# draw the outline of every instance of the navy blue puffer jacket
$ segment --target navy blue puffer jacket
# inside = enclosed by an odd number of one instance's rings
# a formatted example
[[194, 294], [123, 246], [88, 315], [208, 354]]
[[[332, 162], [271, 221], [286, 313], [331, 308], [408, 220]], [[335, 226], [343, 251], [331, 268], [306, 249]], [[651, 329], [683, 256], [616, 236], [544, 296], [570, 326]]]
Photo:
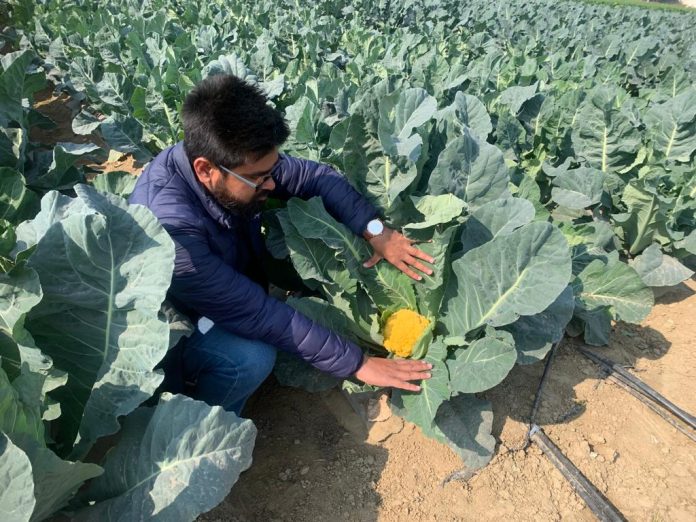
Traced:
[[[317, 368], [337, 377], [348, 377], [360, 367], [362, 352], [359, 347], [311, 320], [284, 303], [270, 297], [253, 276], [264, 248], [259, 216], [252, 219], [244, 219], [228, 212], [213, 200], [197, 180], [181, 142], [160, 153], [142, 173], [130, 198], [130, 203], [145, 205], [154, 213], [172, 238], [176, 247], [175, 269], [168, 297], [180, 310], [195, 320], [202, 315], [242, 337], [261, 340], [280, 349], [297, 355]], [[272, 174], [277, 187], [271, 196], [283, 199], [295, 196], [305, 199], [320, 195], [329, 213], [357, 234], [361, 234], [369, 220], [377, 216], [377, 210], [353, 189], [343, 176], [326, 165], [282, 155]]]

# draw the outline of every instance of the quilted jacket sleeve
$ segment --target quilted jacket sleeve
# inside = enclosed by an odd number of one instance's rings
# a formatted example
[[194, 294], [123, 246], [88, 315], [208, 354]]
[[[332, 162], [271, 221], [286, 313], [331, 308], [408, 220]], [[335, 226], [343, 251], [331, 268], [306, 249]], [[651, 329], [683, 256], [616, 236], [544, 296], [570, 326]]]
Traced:
[[165, 227], [174, 241], [176, 248], [175, 269], [170, 291], [175, 297], [214, 322], [243, 337], [261, 340], [280, 349], [295, 354], [319, 369], [337, 377], [347, 377], [356, 372], [362, 361], [362, 352], [359, 347], [309, 319], [286, 304], [267, 295], [259, 285], [227, 264], [209, 248], [204, 232], [192, 225], [164, 223]]
[[273, 176], [277, 185], [272, 195], [283, 200], [295, 196], [306, 199], [320, 195], [327, 210], [338, 220], [347, 226], [357, 235], [362, 235], [369, 221], [378, 216], [378, 210], [352, 187], [345, 177], [327, 165], [308, 160], [282, 155], [280, 161], [274, 172]]

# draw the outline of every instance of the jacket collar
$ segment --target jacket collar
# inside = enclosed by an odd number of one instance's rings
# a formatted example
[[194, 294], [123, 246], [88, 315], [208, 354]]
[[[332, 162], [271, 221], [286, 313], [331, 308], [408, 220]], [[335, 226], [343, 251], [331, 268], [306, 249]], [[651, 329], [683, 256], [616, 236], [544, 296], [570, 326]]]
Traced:
[[240, 218], [232, 214], [222, 207], [199, 182], [184, 150], [183, 142], [179, 142], [173, 148], [173, 157], [177, 168], [191, 190], [195, 193], [203, 207], [213, 219], [225, 228], [232, 228], [236, 226]]

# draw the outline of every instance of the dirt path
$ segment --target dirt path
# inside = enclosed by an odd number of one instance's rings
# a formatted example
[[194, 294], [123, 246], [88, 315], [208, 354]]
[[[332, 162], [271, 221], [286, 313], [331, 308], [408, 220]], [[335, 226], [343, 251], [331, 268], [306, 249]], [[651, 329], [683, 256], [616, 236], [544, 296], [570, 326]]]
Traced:
[[[226, 501], [201, 519], [207, 521], [372, 521], [595, 520], [591, 512], [535, 446], [523, 451], [510, 451], [523, 442], [528, 414], [543, 365], [517, 367], [503, 384], [487, 395], [493, 402], [495, 415], [494, 434], [499, 442], [493, 462], [467, 483], [453, 481], [443, 485], [442, 480], [459, 468], [459, 460], [449, 449], [422, 436], [417, 428], [409, 424], [382, 443], [367, 444], [360, 435], [360, 428], [346, 429], [335, 418], [337, 396], [333, 393], [315, 395], [268, 384], [250, 412], [259, 429], [252, 469], [244, 473]], [[620, 388], [601, 379], [599, 370], [576, 351], [577, 341], [571, 340], [562, 345], [555, 358], [537, 419], [550, 437], [631, 521], [696, 521], [696, 445]], [[633, 366], [636, 374], [685, 409], [696, 413], [696, 280], [691, 280], [665, 293], [642, 325], [617, 324], [605, 356]], [[338, 413], [345, 426], [350, 416]]]

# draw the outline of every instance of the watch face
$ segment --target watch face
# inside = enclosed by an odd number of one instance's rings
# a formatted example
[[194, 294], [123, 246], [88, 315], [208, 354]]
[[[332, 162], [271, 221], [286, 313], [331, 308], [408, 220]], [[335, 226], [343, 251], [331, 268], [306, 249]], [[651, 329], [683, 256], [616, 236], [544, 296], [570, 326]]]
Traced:
[[384, 229], [384, 227], [381, 221], [374, 219], [376, 220], [371, 220], [367, 225], [367, 232], [372, 235], [378, 235], [382, 233]]

